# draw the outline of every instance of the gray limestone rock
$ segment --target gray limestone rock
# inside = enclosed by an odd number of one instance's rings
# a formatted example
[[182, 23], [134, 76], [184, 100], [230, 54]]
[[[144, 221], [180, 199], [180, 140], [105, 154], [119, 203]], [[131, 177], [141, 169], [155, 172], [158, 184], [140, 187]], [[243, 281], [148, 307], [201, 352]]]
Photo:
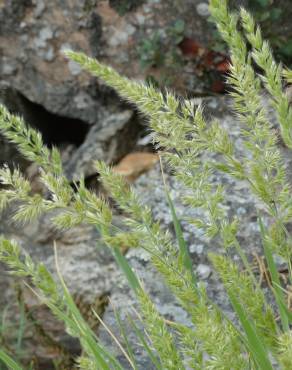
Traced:
[[209, 9], [209, 6], [207, 2], [202, 2], [198, 4], [196, 8], [198, 15], [203, 16], [201, 17], [206, 17], [210, 16], [210, 13], [208, 7]]
[[[135, 140], [138, 134], [140, 127], [135, 114], [130, 110], [126, 110], [119, 112], [106, 112], [101, 120], [102, 127], [94, 126], [90, 129], [83, 143], [74, 153], [70, 159], [65, 165], [65, 173], [70, 180], [78, 180], [83, 175], [89, 177], [96, 173], [93, 163], [94, 160], [102, 160], [109, 164], [116, 161], [128, 153], [135, 144]], [[80, 104], [83, 103], [81, 99]]]
[[[87, 0], [77, 2], [57, 1], [50, 2], [23, 0], [19, 1], [5, 0], [0, 7], [0, 43], [1, 55], [5, 56], [0, 61], [0, 77], [9, 87], [34, 103], [41, 105], [45, 109], [52, 113], [86, 121], [88, 125], [99, 124], [96, 114], [104, 103], [103, 97], [107, 96], [117, 102], [114, 94], [109, 89], [99, 88], [94, 79], [84, 72], [79, 80], [76, 76], [81, 74], [81, 69], [65, 60], [60, 45], [67, 44], [72, 50], [84, 50], [87, 54], [97, 56], [101, 48], [102, 21], [94, 6], [88, 11], [87, 6]], [[90, 95], [91, 99], [85, 109], [79, 109], [72, 100], [81, 91]], [[83, 20], [83, 26], [78, 24]]]
[[[206, 20], [196, 14], [196, 6], [203, 2], [198, 0], [179, 3], [168, 0], [164, 1], [143, 0], [135, 1], [131, 0], [100, 2], [94, 0], [70, 1], [60, 0], [48, 2], [31, 0], [4, 0], [0, 7], [0, 49], [3, 56], [0, 60], [0, 78], [12, 89], [21, 94], [32, 102], [40, 105], [50, 113], [81, 120], [91, 125], [101, 125], [98, 112], [105, 106], [118, 105], [117, 95], [93, 77], [81, 70], [79, 66], [65, 59], [63, 53], [64, 47], [85, 53], [98, 58], [107, 64], [111, 65], [124, 74], [140, 80], [149, 73], [141, 68], [140, 61], [141, 57], [138, 52], [139, 46], [148, 36], [155, 33], [157, 28], [163, 33], [179, 19], [188, 24], [187, 36], [205, 44], [211, 37], [204, 29]], [[82, 93], [90, 97], [81, 107], [73, 102]], [[187, 70], [179, 75], [184, 79], [190, 81], [190, 74]]]

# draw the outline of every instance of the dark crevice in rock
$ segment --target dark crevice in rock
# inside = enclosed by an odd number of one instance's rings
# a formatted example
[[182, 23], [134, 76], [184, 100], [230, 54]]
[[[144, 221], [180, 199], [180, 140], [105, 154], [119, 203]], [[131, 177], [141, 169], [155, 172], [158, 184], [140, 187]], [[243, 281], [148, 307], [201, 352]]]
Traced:
[[14, 113], [17, 113], [21, 115], [27, 123], [41, 132], [45, 144], [46, 144], [50, 147], [53, 145], [59, 146], [63, 144], [72, 144], [78, 147], [83, 143], [90, 127], [89, 124], [81, 120], [58, 115], [50, 112], [40, 105], [30, 101], [20, 93], [17, 93], [19, 102], [17, 110], [13, 109]]

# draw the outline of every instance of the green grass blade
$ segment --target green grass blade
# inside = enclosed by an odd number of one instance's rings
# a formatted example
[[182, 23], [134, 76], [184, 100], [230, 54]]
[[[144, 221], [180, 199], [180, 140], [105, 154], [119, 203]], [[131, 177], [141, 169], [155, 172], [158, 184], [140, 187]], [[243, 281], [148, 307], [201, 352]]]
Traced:
[[157, 370], [163, 370], [163, 369], [159, 361], [153, 351], [148, 344], [144, 334], [142, 332], [137, 326], [134, 322], [132, 318], [129, 316], [128, 315], [128, 319], [130, 323], [133, 328], [136, 335], [140, 341], [143, 347], [146, 351], [150, 359], [154, 365]]
[[0, 349], [0, 360], [9, 368], [7, 369], [16, 370], [23, 370], [23, 368], [16, 362], [6, 353]]
[[135, 370], [138, 370], [137, 364], [135, 358], [132, 348], [128, 340], [127, 333], [126, 335], [125, 329], [118, 311], [116, 310], [114, 310], [115, 317], [118, 325], [119, 327], [120, 333], [125, 343], [126, 348], [129, 356], [134, 365]]
[[230, 291], [228, 291], [228, 295], [230, 299], [232, 305], [238, 317], [246, 335], [247, 343], [249, 350], [257, 364], [259, 370], [273, 370], [273, 367], [269, 359], [267, 349], [261, 338], [258, 334], [255, 326], [252, 321], [247, 315], [244, 309], [241, 304], [236, 298], [234, 294]]
[[168, 203], [171, 211], [173, 223], [174, 224], [175, 232], [178, 241], [180, 253], [181, 258], [182, 257], [184, 265], [186, 268], [191, 274], [193, 283], [196, 285], [197, 281], [194, 273], [191, 259], [187, 245], [183, 236], [181, 225], [176, 213], [175, 208], [169, 193], [165, 186], [165, 191]]
[[6, 327], [7, 314], [10, 308], [10, 305], [6, 305], [1, 313], [0, 330], [0, 336], [1, 336], [5, 335]]
[[265, 237], [266, 231], [261, 219], [260, 216], [258, 217], [259, 221], [260, 229], [265, 256], [271, 276], [272, 283], [273, 287], [273, 291], [277, 305], [278, 305], [282, 325], [283, 331], [289, 331], [289, 318], [286, 311], [283, 306], [285, 306], [285, 301], [278, 273], [271, 250], [267, 241]]
[[[287, 316], [290, 323], [292, 323], [292, 313], [289, 309], [286, 303], [284, 302], [286, 301], [279, 301], [279, 307], [280, 305], [283, 311], [284, 311]], [[282, 289], [281, 287], [278, 288]]]
[[[55, 250], [56, 266], [58, 275], [63, 291], [64, 297], [66, 301], [67, 306], [72, 315], [75, 326], [80, 334], [80, 338], [86, 342], [92, 353], [99, 368], [106, 370], [111, 370], [109, 363], [105, 360], [107, 359], [114, 365], [114, 369], [120, 370], [124, 370], [123, 368], [115, 358], [99, 344], [95, 334], [90, 328], [82, 316], [73, 299], [70, 293], [60, 272], [59, 267], [57, 261], [56, 248]], [[63, 315], [63, 321], [66, 322], [66, 319], [73, 320], [69, 317], [65, 317], [68, 316], [59, 310], [60, 314]]]
[[111, 249], [115, 259], [117, 263], [123, 272], [131, 288], [136, 292], [141, 288], [139, 281], [136, 275], [133, 271], [127, 260], [120, 250], [120, 249], [116, 247], [112, 247]]
[[[69, 327], [75, 327], [79, 334], [79, 338], [86, 342], [91, 351], [93, 355], [97, 365], [102, 369], [107, 370], [111, 370], [108, 364], [104, 358], [107, 357], [109, 358], [110, 356], [97, 342], [94, 335], [85, 323], [83, 318], [80, 313], [78, 314], [73, 314], [73, 318], [69, 317], [66, 313], [58, 309], [58, 307], [52, 305], [48, 302], [46, 302], [47, 306], [55, 313], [57, 317], [61, 320]], [[73, 305], [68, 301], [68, 297], [65, 295], [65, 299], [70, 312], [74, 311], [79, 309], [75, 306], [73, 309]]]
[[[108, 365], [101, 354], [101, 349], [91, 332], [80, 313], [64, 283], [62, 278], [61, 282], [63, 289], [66, 302], [68, 307], [72, 314], [77, 325], [78, 325], [81, 338], [87, 342], [99, 366], [102, 366], [102, 368], [110, 370]], [[65, 317], [64, 320], [66, 322]]]
[[68, 306], [74, 317], [74, 318], [80, 329], [80, 333], [83, 340], [87, 342], [94, 356], [98, 366], [102, 369], [106, 370], [110, 370], [110, 367], [108, 363], [105, 359], [106, 358], [115, 365], [115, 369], [123, 370], [122, 366], [120, 365], [114, 357], [99, 344], [95, 335], [88, 326], [84, 320], [80, 312], [76, 306], [67, 288], [64, 292], [65, 296]]

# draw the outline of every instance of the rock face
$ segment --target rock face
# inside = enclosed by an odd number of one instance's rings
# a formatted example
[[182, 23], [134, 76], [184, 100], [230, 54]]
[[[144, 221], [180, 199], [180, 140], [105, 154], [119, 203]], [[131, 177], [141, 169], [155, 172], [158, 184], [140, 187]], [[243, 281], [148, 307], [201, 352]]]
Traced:
[[109, 164], [116, 161], [129, 152], [139, 134], [139, 128], [141, 131], [141, 126], [135, 113], [130, 110], [123, 110], [125, 111], [107, 112], [107, 113], [102, 121], [102, 127], [95, 125], [90, 128], [83, 144], [75, 150], [72, 156], [65, 165], [65, 172], [68, 178], [74, 180], [78, 180], [83, 175], [88, 178], [95, 173], [92, 159], [97, 159], [102, 160]]
[[[151, 53], [155, 47], [155, 42], [149, 46], [149, 50], [144, 50], [141, 44], [159, 30], [161, 31], [161, 42], [167, 41], [167, 37], [174, 40], [178, 37], [174, 23], [178, 19], [188, 25], [185, 29], [181, 29], [179, 37], [194, 37], [199, 43], [206, 43], [212, 35], [203, 28], [208, 24], [205, 17], [197, 9], [206, 8], [207, 2], [198, 1], [174, 2], [169, 0], [165, 1], [135, 1], [129, 0], [111, 1], [82, 0], [77, 2], [68, 0], [56, 0], [48, 2], [41, 0], [4, 0], [0, 6], [0, 38], [1, 62], [0, 75], [1, 81], [33, 103], [38, 104], [51, 113], [65, 117], [79, 119], [89, 124], [101, 124], [100, 112], [105, 105], [117, 105], [117, 99], [115, 94], [84, 72], [73, 62], [65, 60], [62, 51], [66, 49], [80, 50], [109, 64], [131, 77], [142, 78], [147, 74], [157, 74], [162, 72], [142, 70], [140, 63], [147, 53]], [[174, 55], [180, 51], [174, 41]], [[162, 65], [158, 69], [162, 70], [166, 66]]]
[[[102, 1], [92, 0], [81, 0], [77, 2], [70, 0], [55, 0], [48, 2], [41, 0], [3, 0], [0, 5], [0, 48], [2, 57], [0, 69], [1, 89], [4, 83], [30, 101], [40, 105], [50, 113], [83, 121], [90, 125], [102, 125], [103, 107], [118, 103], [116, 95], [79, 68], [75, 63], [66, 61], [62, 53], [64, 49], [80, 50], [115, 67], [121, 72], [131, 77], [137, 78], [165, 76], [165, 80], [172, 80], [171, 85], [183, 91], [189, 90], [189, 93], [202, 92], [202, 78], [206, 85], [202, 63], [194, 54], [189, 62], [182, 59], [179, 43], [185, 38], [193, 41], [201, 53], [203, 48], [211, 49], [214, 43], [212, 29], [208, 20], [208, 1], [196, 0], [179, 1], [165, 0], [125, 0], [121, 1], [109, 0]], [[248, 0], [241, 0], [234, 3], [246, 5]], [[148, 66], [145, 70], [141, 66], [146, 59]], [[280, 6], [285, 9], [285, 0], [280, 0]], [[211, 70], [206, 71], [206, 78], [212, 74]]]
[[[69, 177], [74, 178], [82, 172], [86, 175], [93, 175], [88, 170], [89, 164], [83, 160], [102, 159], [110, 163], [118, 160], [132, 149], [141, 130], [141, 126], [132, 109], [121, 103], [114, 92], [80, 69], [77, 65], [64, 59], [63, 49], [84, 50], [88, 55], [97, 56], [102, 54], [103, 47], [102, 34], [102, 21], [96, 2], [84, 0], [78, 3], [64, 0], [49, 2], [39, 1], [21, 1], [9, 0], [0, 4], [0, 48], [1, 52], [0, 69], [0, 102], [4, 103], [11, 111], [21, 114], [27, 123], [40, 130], [43, 135], [45, 143], [52, 145], [72, 144], [75, 148], [83, 144], [69, 163], [65, 163]], [[2, 162], [9, 160], [15, 156], [15, 150], [6, 144], [1, 157]]]
[[[81, 49], [92, 55], [92, 46], [100, 45], [101, 29], [101, 20], [97, 13], [93, 11], [87, 12], [85, 8], [86, 0], [76, 3], [68, 1], [55, 1], [48, 4], [43, 1], [22, 1], [8, 0], [1, 7], [0, 18], [1, 22], [0, 35], [0, 43], [3, 54], [1, 78], [9, 83], [11, 87], [31, 101], [41, 105], [50, 112], [73, 118], [78, 118], [90, 123], [95, 123], [97, 113], [100, 105], [93, 101], [92, 94], [98, 91], [97, 86], [72, 63], [66, 63], [62, 54], [63, 48]], [[74, 78], [77, 83], [71, 83]], [[86, 111], [83, 107], [86, 103]]]
[[[132, 108], [122, 103], [115, 93], [93, 77], [82, 71], [78, 65], [64, 59], [63, 49], [80, 50], [113, 66], [126, 75], [140, 79], [145, 77], [148, 72], [142, 68], [140, 63], [144, 53], [139, 49], [145, 38], [152, 37], [158, 26], [162, 30], [172, 26], [178, 16], [189, 22], [190, 28], [200, 29], [196, 33], [201, 40], [206, 40], [203, 30], [204, 18], [197, 16], [193, 21], [189, 15], [189, 6], [195, 11], [194, 7], [191, 3], [181, 8], [169, 1], [106, 1], [84, 0], [76, 2], [69, 0], [56, 0], [48, 2], [41, 0], [4, 0], [0, 5], [0, 102], [4, 103], [11, 111], [21, 114], [27, 123], [41, 131], [46, 144], [67, 147], [70, 143], [70, 155], [64, 162], [66, 173], [70, 179], [75, 180], [82, 174], [89, 177], [95, 173], [90, 162], [94, 159], [102, 159], [109, 163], [116, 162], [134, 148], [141, 129], [142, 117], [136, 115]], [[26, 162], [21, 162], [13, 147], [4, 143], [0, 158], [0, 162], [12, 164], [17, 162], [25, 166]], [[175, 53], [179, 51], [174, 42]], [[161, 34], [162, 42], [165, 37]]]
[[[65, 59], [63, 55], [63, 49], [80, 50], [91, 56], [97, 57], [102, 61], [113, 66], [123, 73], [133, 78], [142, 79], [149, 75], [157, 76], [170, 74], [173, 78], [172, 59], [180, 54], [178, 43], [183, 36], [194, 37], [199, 43], [206, 43], [210, 38], [210, 34], [203, 29], [207, 24], [206, 17], [196, 10], [206, 7], [207, 2], [198, 1], [176, 2], [170, 1], [138, 0], [108, 1], [82, 0], [77, 2], [70, 0], [56, 0], [48, 2], [41, 0], [3, 0], [0, 5], [0, 102], [4, 103], [11, 111], [22, 114], [27, 122], [41, 131], [46, 143], [56, 145], [71, 144], [76, 147], [82, 145], [65, 166], [70, 177], [74, 180], [83, 171], [86, 176], [92, 175], [90, 165], [84, 162], [87, 158], [104, 159], [109, 163], [114, 162], [133, 149], [141, 127], [139, 123], [144, 120], [129, 112], [131, 108], [122, 104], [115, 93], [93, 77], [82, 71], [78, 65]], [[182, 89], [189, 89], [185, 81], [190, 81], [190, 69], [194, 68], [193, 61], [191, 66], [186, 66], [179, 79], [173, 79], [173, 84]], [[4, 151], [0, 156], [2, 162], [15, 157], [15, 150], [6, 144]], [[169, 55], [162, 64], [155, 65], [155, 61], [160, 59], [162, 53]], [[146, 59], [150, 63], [147, 69], [143, 68], [141, 62]], [[182, 27], [178, 30], [175, 24], [178, 19]], [[159, 42], [153, 41], [158, 33]], [[168, 44], [172, 45], [169, 50], [164, 50]], [[195, 85], [199, 86], [199, 81], [195, 80]]]
[[[129, 116], [129, 120], [125, 119], [130, 107], [121, 104], [116, 94], [102, 83], [81, 70], [79, 66], [73, 62], [65, 60], [63, 53], [64, 49], [80, 50], [114, 67], [125, 75], [138, 79], [148, 78], [154, 81], [168, 84], [182, 93], [203, 94], [207, 85], [217, 92], [224, 89], [222, 79], [218, 81], [217, 60], [225, 56], [211, 52], [214, 45], [212, 27], [208, 21], [208, 2], [197, 0], [178, 1], [166, 0], [125, 0], [121, 1], [107, 0], [103, 1], [89, 0], [74, 1], [70, 0], [56, 0], [48, 2], [41, 0], [3, 0], [0, 5], [0, 101], [4, 102], [12, 111], [22, 114], [27, 121], [41, 131], [49, 144], [59, 144], [69, 143], [77, 147], [84, 143], [70, 163], [66, 164], [72, 178], [78, 177], [82, 169], [88, 176], [92, 175], [89, 164], [80, 165], [81, 161], [93, 154], [109, 162], [114, 162], [133, 149], [140, 128], [137, 117]], [[97, 147], [84, 154], [84, 149], [92, 146], [93, 136]], [[12, 148], [8, 159], [15, 155]], [[247, 5], [247, 0], [241, 0], [240, 4]], [[7, 147], [6, 153], [10, 153], [10, 147]], [[280, 5], [284, 8], [285, 0]], [[5, 153], [1, 157], [8, 157]]]

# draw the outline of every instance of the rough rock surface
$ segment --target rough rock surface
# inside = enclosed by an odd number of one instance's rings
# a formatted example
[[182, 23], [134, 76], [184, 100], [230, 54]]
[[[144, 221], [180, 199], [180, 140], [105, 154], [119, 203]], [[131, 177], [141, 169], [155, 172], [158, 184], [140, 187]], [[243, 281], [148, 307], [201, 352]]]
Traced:
[[[82, 119], [90, 123], [95, 123], [96, 113], [100, 105], [93, 101], [91, 94], [97, 91], [95, 84], [71, 63], [66, 63], [62, 54], [64, 48], [81, 48], [87, 53], [92, 54], [90, 45], [96, 46], [101, 36], [101, 19], [95, 11], [88, 12], [85, 8], [86, 0], [76, 3], [69, 1], [56, 1], [48, 3], [41, 1], [20, 1], [11, 0], [3, 2], [0, 9], [1, 26], [0, 33], [0, 46], [4, 56], [1, 71], [1, 79], [9, 83], [9, 85], [31, 101], [40, 104], [52, 113], [59, 113], [65, 116]], [[86, 110], [79, 105], [86, 100]]]
[[[109, 163], [115, 162], [127, 153], [132, 150], [141, 127], [141, 118], [129, 112], [130, 108], [122, 104], [114, 92], [80, 69], [78, 65], [65, 59], [62, 53], [64, 49], [80, 50], [105, 62], [112, 65], [122, 73], [138, 79], [144, 78], [147, 73], [140, 64], [139, 44], [159, 29], [164, 30], [180, 17], [188, 23], [188, 37], [194, 32], [200, 41], [206, 41], [208, 37], [203, 30], [206, 20], [196, 13], [195, 3], [174, 4], [170, 1], [138, 1], [125, 0], [121, 2], [85, 0], [79, 1], [59, 0], [48, 2], [41, 0], [6, 0], [0, 3], [0, 101], [6, 105], [13, 111], [22, 114], [27, 122], [41, 131], [48, 144], [71, 144], [78, 146], [82, 144], [65, 165], [67, 175], [74, 180], [83, 172], [87, 177], [95, 173], [86, 162], [88, 158], [103, 159]], [[5, 144], [1, 158], [2, 163], [15, 157], [15, 150], [10, 146]], [[191, 17], [189, 13], [195, 13], [196, 17]]]
[[206, 19], [197, 14], [196, 6], [203, 3], [199, 1], [188, 1], [183, 4], [179, 2], [150, 0], [146, 1], [92, 1], [84, 0], [77, 2], [66, 0], [59, 0], [48, 2], [41, 0], [34, 1], [20, 0], [5, 0], [0, 6], [0, 48], [4, 57], [1, 61], [1, 79], [33, 102], [40, 104], [52, 113], [61, 113], [65, 116], [81, 119], [90, 123], [95, 123], [96, 115], [100, 108], [101, 100], [112, 98], [112, 92], [97, 83], [85, 73], [73, 62], [66, 62], [61, 51], [70, 48], [76, 50], [81, 50], [106, 62], [115, 66], [118, 70], [131, 76], [139, 78], [144, 77], [144, 73], [139, 66], [139, 57], [136, 52], [140, 41], [159, 28], [163, 30], [175, 20], [182, 17], [188, 25], [188, 36], [195, 34], [198, 41], [205, 41], [209, 38], [202, 26], [206, 24]]
[[[109, 163], [115, 162], [132, 150], [141, 131], [142, 117], [136, 115], [132, 108], [121, 103], [116, 94], [102, 83], [81, 70], [77, 64], [66, 60], [63, 55], [63, 49], [80, 50], [113, 66], [123, 73], [134, 78], [141, 79], [150, 74], [156, 75], [163, 74], [164, 64], [148, 70], [141, 67], [141, 61], [147, 53], [157, 52], [157, 47], [154, 43], [149, 50], [141, 51], [141, 44], [159, 31], [160, 41], [164, 48], [168, 43], [168, 39], [178, 37], [173, 34], [175, 21], [180, 20], [189, 26], [183, 31], [184, 36], [192, 37], [204, 44], [211, 38], [204, 28], [208, 23], [200, 10], [207, 2], [197, 1], [178, 2], [149, 0], [145, 1], [106, 1], [84, 0], [77, 2], [66, 0], [58, 0], [47, 2], [40, 0], [6, 0], [0, 3], [0, 102], [4, 103], [12, 111], [21, 114], [27, 122], [42, 132], [46, 143], [56, 145], [71, 144], [79, 149], [71, 151], [73, 155], [64, 162], [67, 176], [75, 180], [83, 173], [89, 177], [94, 174], [94, 169], [88, 163], [88, 158], [102, 159]], [[0, 161], [10, 163], [16, 160], [14, 147], [4, 144]], [[174, 43], [170, 55], [179, 53], [178, 45]], [[185, 81], [190, 81], [190, 71], [186, 70]], [[179, 79], [173, 84], [185, 88]]]
[[93, 165], [93, 159], [103, 160], [108, 164], [116, 162], [122, 157], [127, 154], [135, 142], [141, 128], [136, 115], [132, 110], [125, 110], [123, 111], [110, 113], [109, 111], [102, 121], [102, 128], [95, 125], [91, 127], [83, 144], [74, 151], [72, 156], [65, 164], [65, 172], [68, 178], [74, 180], [78, 180], [83, 174], [86, 178], [92, 175], [96, 172]]
[[[144, 56], [140, 44], [158, 32], [163, 46], [179, 36], [191, 38], [206, 46], [213, 36], [207, 18], [207, 1], [194, 0], [180, 1], [138, 0], [109, 1], [83, 0], [76, 2], [69, 0], [56, 0], [48, 2], [41, 0], [3, 0], [0, 5], [0, 48], [2, 57], [0, 61], [0, 74], [1, 88], [4, 83], [32, 102], [39, 104], [51, 113], [82, 120], [92, 125], [99, 122], [99, 112], [102, 106], [117, 103], [116, 95], [86, 73], [82, 72], [79, 66], [73, 62], [65, 60], [62, 52], [65, 48], [84, 52], [114, 66], [123, 74], [140, 79], [150, 73], [156, 75], [163, 74], [164, 64], [151, 71], [143, 69], [140, 63]], [[195, 78], [192, 74], [195, 64], [179, 75], [179, 79], [189, 80]], [[185, 22], [184, 29], [177, 31], [174, 24], [177, 20]], [[144, 53], [150, 53], [156, 48], [155, 41]], [[174, 41], [174, 52], [179, 52]], [[201, 82], [199, 77], [195, 83]], [[182, 83], [177, 81], [178, 86]]]
[[[125, 0], [121, 1], [107, 0], [83, 0], [76, 2], [69, 0], [56, 0], [48, 2], [41, 0], [5, 0], [0, 3], [0, 101], [4, 102], [13, 111], [21, 113], [28, 122], [40, 129], [49, 142], [54, 144], [69, 143], [79, 146], [88, 138], [68, 165], [68, 173], [73, 179], [82, 171], [91, 176], [91, 169], [80, 163], [92, 154], [113, 163], [132, 149], [135, 143], [135, 137], [140, 129], [137, 117], [124, 120], [124, 126], [121, 130], [120, 115], [124, 115], [130, 108], [121, 104], [115, 93], [101, 82], [81, 71], [80, 67], [71, 61], [66, 61], [62, 53], [64, 49], [80, 50], [112, 66], [125, 75], [139, 79], [149, 78], [166, 82], [182, 93], [197, 94], [202, 92], [212, 79], [212, 68], [204, 71], [202, 64], [207, 63], [201, 55], [204, 48], [212, 52], [213, 40], [212, 27], [208, 21], [208, 2], [200, 0], [175, 1], [169, 0]], [[191, 41], [191, 50], [194, 46], [197, 54], [182, 60], [182, 51], [179, 45], [183, 39]], [[222, 81], [215, 81], [214, 89], [222, 89]], [[14, 154], [14, 150], [8, 146], [6, 151], [11, 159]], [[93, 151], [88, 149], [95, 137], [96, 147]], [[142, 64], [146, 60], [148, 64], [146, 68]], [[105, 123], [111, 126], [104, 130]], [[246, 4], [246, 0], [235, 3]], [[281, 7], [286, 4], [281, 0]], [[60, 136], [55, 137], [57, 130]], [[210, 54], [211, 59], [217, 57]]]

